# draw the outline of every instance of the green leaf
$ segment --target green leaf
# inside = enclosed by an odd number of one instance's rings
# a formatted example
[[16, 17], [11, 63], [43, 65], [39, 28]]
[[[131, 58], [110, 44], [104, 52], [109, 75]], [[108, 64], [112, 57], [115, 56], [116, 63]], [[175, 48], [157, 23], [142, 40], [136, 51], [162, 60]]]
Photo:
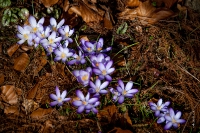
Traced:
[[18, 8], [12, 8], [11, 10], [13, 11], [11, 12], [15, 14], [20, 11], [20, 9]]
[[57, 20], [59, 17], [59, 13], [58, 9], [55, 9], [54, 16]]
[[13, 17], [11, 18], [18, 19], [17, 15], [15, 14], [10, 15]]
[[14, 18], [12, 18], [11, 17], [10, 22], [15, 23], [17, 23], [18, 19]]
[[9, 26], [10, 22], [10, 18], [7, 16], [3, 16], [2, 19], [2, 25], [5, 26]]
[[4, 8], [10, 6], [11, 5], [11, 1], [9, 0], [1, 0], [0, 3], [0, 8]]
[[122, 34], [126, 33], [126, 32], [128, 28], [128, 24], [125, 22], [121, 24], [117, 30], [117, 34]]
[[11, 13], [12, 14], [10, 9], [6, 9], [3, 14], [3, 15], [11, 17]]

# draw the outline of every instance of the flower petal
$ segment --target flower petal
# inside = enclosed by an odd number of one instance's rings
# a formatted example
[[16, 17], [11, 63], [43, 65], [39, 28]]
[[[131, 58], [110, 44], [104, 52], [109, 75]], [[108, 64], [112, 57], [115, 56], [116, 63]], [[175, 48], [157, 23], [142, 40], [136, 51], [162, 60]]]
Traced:
[[176, 123], [174, 123], [172, 124], [174, 128], [178, 128], [178, 124]]
[[106, 81], [102, 84], [101, 83], [100, 89], [103, 89], [107, 87], [109, 83], [110, 82]]
[[173, 109], [171, 108], [169, 109], [170, 117], [173, 118], [175, 114]]
[[182, 124], [186, 122], [187, 121], [183, 119], [179, 119], [177, 120], [176, 121], [176, 122]]
[[60, 97], [60, 91], [57, 85], [55, 89], [56, 95], [58, 97]]
[[56, 22], [55, 18], [51, 17], [50, 20], [50, 24], [53, 26], [57, 26], [57, 22]]
[[64, 24], [65, 20], [66, 19], [62, 19], [58, 24], [57, 26], [57, 30], [59, 28]]
[[118, 100], [118, 103], [121, 104], [124, 102], [124, 97], [125, 96], [121, 95]]
[[107, 74], [110, 74], [114, 72], [115, 70], [115, 68], [111, 68], [107, 70]]
[[120, 80], [122, 79], [118, 80], [118, 83], [122, 90], [124, 90], [124, 84], [122, 80]]
[[83, 94], [79, 89], [78, 91], [77, 89], [76, 94], [82, 101], [85, 101], [85, 98]]
[[98, 98], [92, 98], [87, 101], [89, 102], [87, 103], [92, 104], [98, 101]]
[[51, 99], [56, 101], [57, 100], [57, 96], [54, 94], [50, 94], [50, 97]]
[[156, 110], [155, 112], [155, 116], [158, 117], [160, 114], [160, 110]]
[[110, 69], [113, 63], [112, 59], [111, 61], [110, 61], [106, 64], [106, 68], [107, 70]]
[[134, 82], [130, 81], [126, 84], [125, 90], [128, 91], [132, 89], [133, 83]]
[[71, 100], [71, 98], [67, 98], [63, 99], [63, 102], [66, 102]]
[[82, 113], [84, 111], [85, 107], [86, 106], [82, 105], [78, 107], [77, 112], [78, 113]]
[[107, 81], [112, 81], [112, 77], [110, 75], [106, 75], [105, 77]]
[[172, 124], [172, 122], [168, 122], [164, 127], [165, 130], [167, 130], [171, 128]]
[[128, 91], [126, 92], [128, 93], [135, 94], [139, 91], [136, 89], [132, 89]]
[[81, 106], [82, 104], [83, 106], [82, 101], [76, 100], [78, 101], [73, 101], [72, 104], [77, 107]]
[[157, 103], [158, 106], [161, 106], [162, 104], [162, 99], [159, 99]]
[[58, 101], [54, 101], [50, 103], [50, 107], [51, 105], [52, 107], [57, 105], [58, 103]]
[[106, 90], [100, 90], [100, 92], [98, 93], [103, 94], [107, 94], [109, 92]]
[[32, 16], [30, 16], [29, 19], [28, 19], [31, 26], [32, 27], [36, 27], [36, 23], [37, 23], [35, 18]]
[[63, 100], [66, 96], [67, 92], [68, 91], [64, 90], [61, 95], [61, 97]]
[[179, 110], [174, 117], [176, 121], [177, 120], [181, 117], [181, 113], [182, 114]]
[[164, 117], [160, 117], [157, 121], [158, 124], [162, 123], [166, 120], [165, 119]]
[[166, 115], [165, 116], [166, 121], [172, 121], [172, 118], [170, 116]]
[[100, 75], [101, 73], [102, 72], [98, 69], [94, 68], [93, 71], [95, 74]]

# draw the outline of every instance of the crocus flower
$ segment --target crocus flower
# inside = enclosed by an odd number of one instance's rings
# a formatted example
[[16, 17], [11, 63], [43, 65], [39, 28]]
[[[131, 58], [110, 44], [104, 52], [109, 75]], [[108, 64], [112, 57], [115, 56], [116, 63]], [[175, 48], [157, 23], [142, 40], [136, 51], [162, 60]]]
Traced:
[[73, 54], [71, 51], [70, 53], [68, 48], [63, 48], [61, 45], [59, 48], [54, 51], [54, 54], [57, 56], [53, 59], [56, 61], [57, 61], [61, 60], [64, 64], [66, 62], [67, 58], [72, 56]]
[[95, 48], [96, 46], [95, 45], [97, 44], [84, 40], [85, 39], [81, 39], [81, 45], [82, 43], [81, 47], [85, 53], [86, 51], [87, 54], [91, 54], [90, 55], [95, 53]]
[[158, 116], [160, 115], [161, 111], [164, 112], [166, 112], [168, 109], [168, 105], [169, 107], [170, 102], [168, 101], [164, 103], [163, 104], [163, 100], [161, 99], [159, 99], [157, 103], [157, 106], [155, 103], [151, 102], [149, 104], [152, 111], [155, 112], [155, 116], [159, 117]]
[[55, 100], [49, 104], [51, 105], [49, 106], [57, 106], [55, 105], [62, 106], [63, 104], [63, 103], [68, 101], [72, 98], [65, 98], [67, 94], [67, 91], [66, 90], [61, 93], [63, 94], [60, 94], [60, 91], [58, 87], [56, 86], [55, 90], [56, 94], [57, 95], [53, 94], [50, 94], [50, 98], [53, 100]]
[[115, 102], [118, 101], [119, 97], [121, 94], [116, 90], [112, 88], [109, 89], [112, 94], [113, 94], [113, 98], [111, 99]]
[[133, 89], [132, 86], [133, 88], [133, 83], [134, 82], [130, 81], [126, 84], [126, 87], [124, 84], [122, 80], [118, 80], [118, 84], [117, 88], [118, 92], [122, 95], [119, 96], [118, 103], [120, 103], [120, 104], [124, 102], [124, 98], [127, 97], [128, 98], [132, 98], [134, 95], [135, 94], [138, 92], [138, 89]]
[[21, 26], [17, 26], [19, 33], [18, 32], [17, 36], [20, 40], [16, 43], [21, 44], [23, 44], [26, 40], [30, 45], [32, 42], [33, 36], [32, 38], [33, 34], [31, 32], [31, 27], [30, 26], [26, 26], [22, 27]]
[[62, 36], [62, 39], [68, 41], [70, 43], [74, 42], [73, 41], [70, 37], [74, 32], [74, 29], [71, 29], [71, 31], [68, 25], [67, 25], [65, 26], [63, 27], [65, 28], [61, 28], [60, 27], [59, 32]]
[[91, 93], [95, 93], [96, 94], [93, 96], [97, 97], [95, 96], [99, 97], [99, 94], [107, 94], [108, 92], [108, 91], [104, 89], [108, 86], [109, 82], [107, 81], [106, 81], [101, 84], [101, 80], [97, 79], [96, 80], [94, 84], [91, 80], [89, 83], [89, 84], [91, 88], [90, 87], [88, 91]]
[[97, 43], [96, 46], [96, 51], [99, 52], [107, 52], [111, 50], [113, 48], [109, 47], [103, 50], [104, 41], [103, 38], [100, 38]]
[[75, 54], [72, 56], [74, 59], [68, 62], [68, 65], [77, 64], [82, 64], [86, 63], [86, 61], [84, 57], [84, 56], [81, 51], [79, 51], [79, 55]]
[[105, 57], [105, 55], [101, 53], [97, 55], [92, 55], [91, 54], [90, 59], [92, 63], [93, 68], [94, 67], [98, 67], [99, 65], [99, 63], [103, 63], [105, 65], [109, 60], [110, 62], [110, 57], [109, 56]]
[[98, 75], [100, 80], [104, 80], [102, 79], [106, 78], [106, 80], [111, 81], [112, 79], [113, 78], [109, 75], [113, 72], [114, 72], [115, 68], [111, 68], [111, 67], [113, 63], [113, 61], [110, 61], [104, 65], [103, 63], [99, 63], [99, 64], [98, 68], [93, 68], [93, 72], [97, 75]]
[[84, 112], [89, 113], [90, 113], [91, 110], [94, 114], [98, 113], [98, 110], [95, 108], [100, 105], [100, 102], [98, 101], [93, 104], [91, 109], [89, 111], [89, 109]]
[[41, 39], [47, 38], [50, 34], [51, 30], [49, 26], [48, 25], [45, 29], [40, 31], [35, 34]]
[[165, 116], [165, 115], [169, 115], [169, 109], [166, 110], [168, 111], [163, 112], [162, 111], [158, 117], [157, 123], [159, 124], [165, 122], [166, 121]]
[[37, 22], [35, 18], [32, 16], [29, 17], [29, 22], [32, 29], [31, 32], [36, 33], [39, 31], [43, 31], [43, 29], [44, 17], [43, 17]]
[[60, 27], [61, 29], [62, 24], [63, 25], [65, 21], [63, 18], [57, 25], [56, 19], [52, 17], [50, 19], [50, 24], [52, 28], [53, 31], [57, 32]]
[[90, 78], [92, 73], [92, 69], [89, 67], [87, 68], [85, 69], [87, 70], [75, 70], [72, 72], [77, 79], [77, 81], [85, 86], [87, 86], [89, 83]]
[[174, 110], [171, 108], [169, 110], [169, 115], [165, 115], [165, 118], [167, 122], [164, 128], [166, 130], [170, 129], [173, 125], [174, 128], [178, 128], [178, 124], [182, 124], [186, 122], [184, 119], [180, 119], [182, 113], [179, 111], [175, 114]]
[[62, 38], [63, 37], [56, 37], [56, 33], [54, 30], [48, 38], [47, 40], [46, 38], [41, 40], [40, 43], [42, 43], [43, 47], [46, 48], [48, 46], [57, 47], [56, 42], [60, 42]]
[[77, 107], [78, 107], [77, 112], [77, 113], [81, 113], [85, 110], [91, 110], [91, 109], [95, 107], [91, 105], [98, 101], [98, 98], [91, 98], [90, 100], [90, 93], [88, 92], [85, 98], [83, 94], [80, 90], [77, 90], [76, 93], [77, 97], [78, 95], [79, 100], [74, 100], [72, 104]]

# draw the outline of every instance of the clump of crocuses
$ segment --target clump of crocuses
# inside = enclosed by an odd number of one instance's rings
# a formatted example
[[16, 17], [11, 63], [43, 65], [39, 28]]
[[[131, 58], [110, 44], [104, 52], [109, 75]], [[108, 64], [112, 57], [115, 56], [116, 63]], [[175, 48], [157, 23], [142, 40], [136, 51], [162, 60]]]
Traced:
[[162, 99], [159, 99], [157, 103], [158, 104], [156, 104], [152, 102], [149, 103], [150, 107], [153, 112], [155, 112], [155, 116], [158, 117], [157, 123], [164, 123], [165, 121], [166, 125], [164, 127], [165, 130], [167, 130], [171, 128], [171, 127], [178, 128], [178, 125], [181, 124], [185, 123], [185, 120], [184, 119], [180, 119], [182, 113], [180, 111], [176, 111], [176, 113], [172, 108], [168, 108], [168, 107], [170, 103], [169, 101], [168, 101], [164, 103]]

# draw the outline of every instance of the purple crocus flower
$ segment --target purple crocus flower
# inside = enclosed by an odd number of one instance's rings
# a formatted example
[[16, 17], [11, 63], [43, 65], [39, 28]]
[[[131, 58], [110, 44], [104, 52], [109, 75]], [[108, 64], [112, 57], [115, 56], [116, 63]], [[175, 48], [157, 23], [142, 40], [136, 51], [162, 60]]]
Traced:
[[70, 53], [68, 48], [63, 48], [61, 45], [59, 48], [54, 51], [54, 53], [56, 56], [54, 60], [57, 61], [61, 60], [64, 64], [65, 63], [68, 57], [72, 56], [73, 54], [71, 51]]
[[97, 43], [96, 46], [96, 51], [99, 52], [107, 52], [111, 50], [113, 48], [109, 47], [103, 50], [104, 41], [103, 38], [100, 38]]
[[119, 97], [121, 94], [116, 90], [112, 88], [109, 89], [110, 91], [113, 95], [112, 101], [113, 100], [115, 103], [119, 98]]
[[158, 117], [157, 123], [159, 124], [165, 122], [166, 121], [165, 116], [165, 115], [169, 115], [169, 109], [166, 110], [168, 111], [163, 112], [162, 111]]
[[57, 47], [56, 42], [60, 42], [62, 38], [63, 37], [56, 37], [56, 33], [54, 30], [48, 38], [47, 40], [46, 38], [41, 40], [40, 43], [42, 43], [42, 45], [45, 49], [47, 46]]
[[112, 79], [113, 78], [109, 75], [113, 72], [114, 72], [115, 68], [111, 68], [111, 67], [113, 63], [113, 61], [110, 61], [104, 65], [103, 63], [99, 63], [99, 64], [98, 68], [93, 68], [93, 72], [97, 75], [98, 75], [99, 79], [102, 80], [105, 78], [107, 79], [105, 80], [111, 81]]
[[98, 113], [98, 110], [95, 108], [100, 105], [100, 102], [98, 101], [93, 104], [91, 109], [89, 111], [89, 109], [84, 112], [89, 113], [90, 113], [91, 110], [94, 114], [96, 114]]
[[63, 25], [65, 21], [63, 18], [57, 25], [57, 22], [55, 18], [51, 17], [50, 20], [50, 24], [52, 28], [53, 31], [57, 32], [60, 27], [61, 29], [62, 24]]
[[77, 81], [85, 86], [87, 86], [89, 83], [90, 78], [92, 73], [92, 69], [89, 67], [87, 68], [85, 69], [87, 70], [75, 70], [72, 72], [77, 79]]
[[20, 40], [16, 43], [21, 44], [22, 44], [26, 41], [29, 42], [27, 43], [31, 45], [32, 44], [33, 34], [31, 32], [31, 27], [30, 26], [26, 26], [22, 27], [21, 26], [17, 26], [17, 27], [19, 34], [18, 32], [17, 36]]
[[117, 88], [118, 92], [122, 95], [119, 96], [118, 103], [120, 103], [120, 104], [124, 102], [125, 97], [130, 98], [132, 98], [134, 95], [135, 94], [138, 92], [138, 89], [133, 89], [132, 86], [133, 88], [133, 83], [134, 82], [130, 81], [126, 84], [126, 87], [124, 84], [122, 80], [118, 80], [118, 84]]
[[82, 43], [81, 47], [83, 50], [85, 52], [89, 54], [90, 54], [90, 55], [95, 53], [95, 43], [90, 42], [83, 39], [81, 39], [81, 45]]
[[63, 103], [68, 101], [72, 98], [65, 98], [67, 94], [67, 91], [66, 90], [61, 93], [63, 94], [60, 94], [60, 91], [58, 87], [56, 86], [55, 90], [56, 94], [57, 95], [53, 94], [50, 94], [50, 98], [53, 100], [55, 100], [49, 104], [51, 105], [49, 106], [57, 106], [55, 105], [62, 106], [63, 104]]
[[95, 97], [99, 97], [100, 94], [107, 94], [108, 92], [108, 91], [104, 89], [108, 86], [109, 82], [107, 81], [106, 81], [101, 84], [101, 80], [97, 79], [96, 80], [94, 84], [91, 80], [89, 83], [89, 84], [91, 88], [90, 87], [88, 91], [91, 93], [95, 93], [94, 97], [95, 95]]
[[77, 112], [77, 113], [81, 113], [85, 110], [91, 110], [91, 109], [95, 107], [91, 105], [95, 104], [94, 103], [98, 101], [98, 98], [91, 98], [90, 100], [90, 93], [88, 92], [85, 98], [83, 94], [80, 90], [77, 90], [76, 93], [77, 97], [78, 95], [79, 100], [74, 100], [72, 104], [77, 107], [78, 107]]
[[62, 39], [68, 41], [68, 43], [72, 43], [74, 41], [69, 37], [74, 33], [74, 29], [70, 30], [69, 26], [67, 25], [63, 26], [65, 27], [59, 29], [59, 33], [62, 35]]
[[98, 69], [99, 63], [103, 63], [105, 65], [109, 60], [110, 62], [110, 58], [108, 55], [107, 57], [103, 54], [101, 53], [97, 55], [92, 55], [91, 54], [90, 59], [92, 63], [93, 68], [94, 67], [97, 67]]
[[178, 124], [182, 124], [186, 122], [184, 119], [180, 119], [182, 113], [179, 111], [175, 114], [174, 110], [171, 108], [169, 110], [169, 115], [165, 115], [165, 117], [166, 121], [167, 121], [165, 126], [164, 129], [167, 130], [171, 128], [173, 125], [174, 128], [178, 128]]
[[39, 31], [43, 31], [43, 29], [44, 17], [43, 17], [37, 22], [35, 18], [32, 16], [29, 17], [29, 22], [32, 29], [31, 32], [33, 33], [37, 33]]
[[37, 36], [42, 39], [47, 38], [50, 34], [51, 30], [49, 26], [48, 25], [45, 29], [40, 31], [36, 33]]
[[86, 61], [84, 57], [84, 56], [81, 51], [79, 51], [79, 55], [75, 54], [72, 56], [74, 59], [68, 62], [68, 65], [77, 64], [82, 64], [86, 63]]
[[157, 116], [159, 116], [161, 112], [166, 112], [168, 109], [168, 105], [169, 107], [170, 102], [168, 101], [163, 104], [163, 100], [161, 99], [159, 99], [157, 103], [157, 106], [155, 103], [151, 102], [149, 104], [152, 111], [155, 112], [155, 116], [159, 117]]

